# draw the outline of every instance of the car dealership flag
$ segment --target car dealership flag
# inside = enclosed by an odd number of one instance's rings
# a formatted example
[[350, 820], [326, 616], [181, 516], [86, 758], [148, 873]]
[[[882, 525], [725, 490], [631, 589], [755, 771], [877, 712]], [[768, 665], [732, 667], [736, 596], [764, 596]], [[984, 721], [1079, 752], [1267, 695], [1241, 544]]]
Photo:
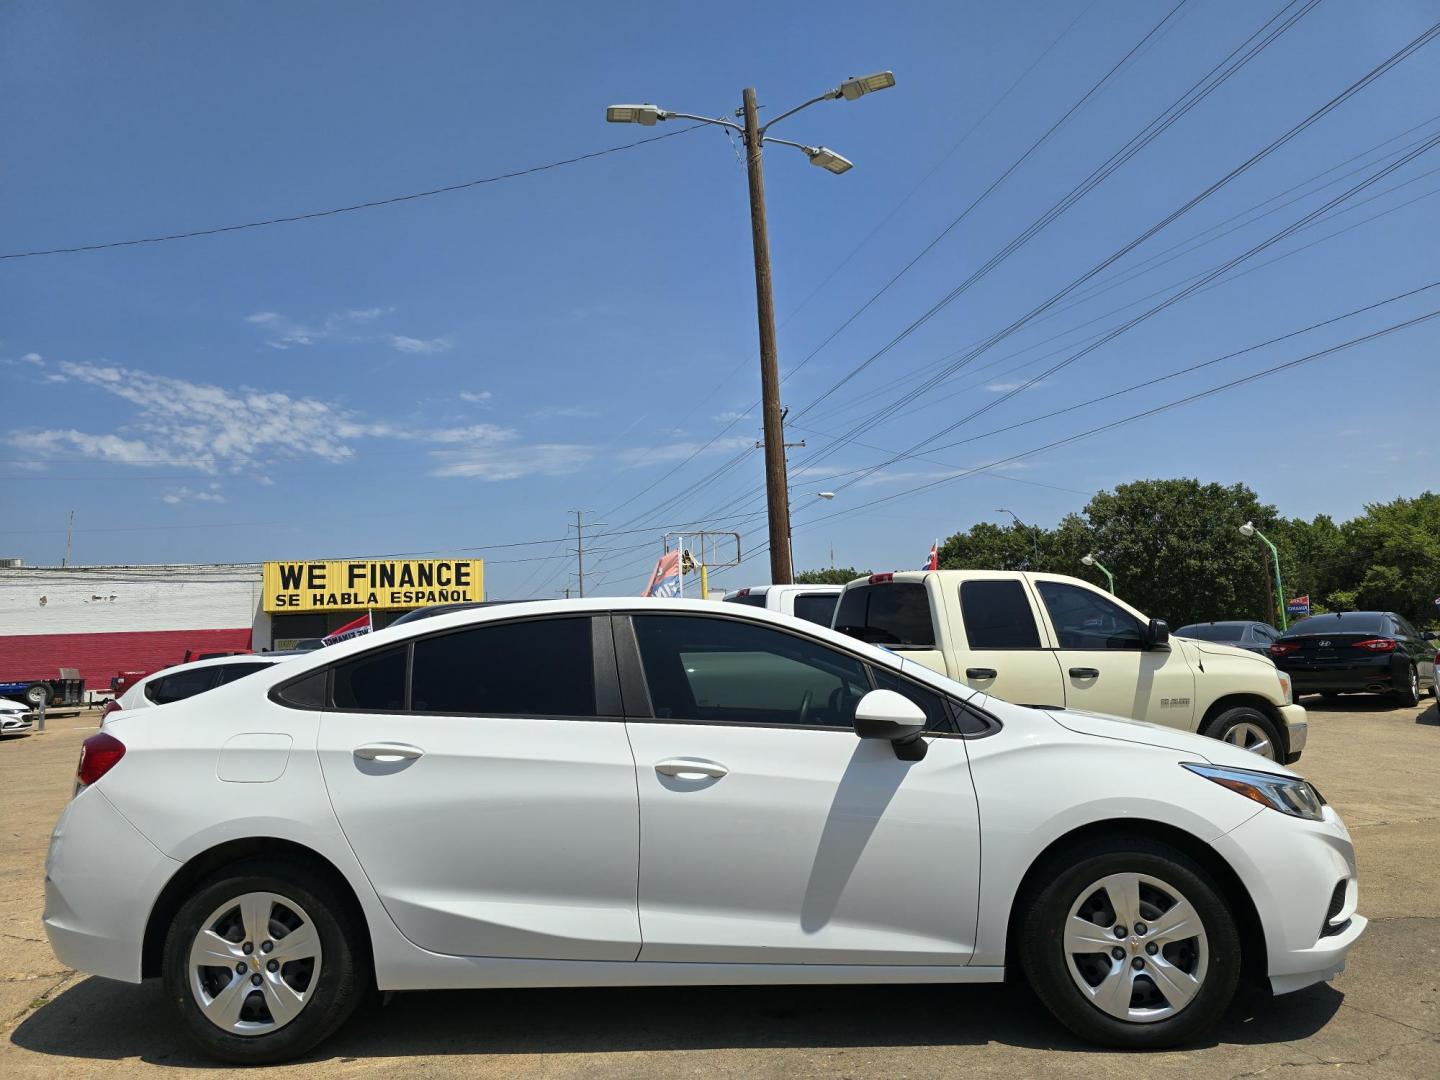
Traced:
[[372, 621], [371, 614], [368, 610], [364, 615], [343, 626], [322, 639], [322, 644], [326, 646], [371, 632], [372, 628]]
[[1286, 601], [1286, 614], [1292, 616], [1309, 616], [1311, 612], [1311, 606], [1309, 593]]
[[658, 561], [641, 596], [676, 597], [680, 594], [680, 550], [666, 552]]
[[922, 569], [929, 571], [938, 570], [938, 539], [932, 546], [927, 557], [925, 564]]

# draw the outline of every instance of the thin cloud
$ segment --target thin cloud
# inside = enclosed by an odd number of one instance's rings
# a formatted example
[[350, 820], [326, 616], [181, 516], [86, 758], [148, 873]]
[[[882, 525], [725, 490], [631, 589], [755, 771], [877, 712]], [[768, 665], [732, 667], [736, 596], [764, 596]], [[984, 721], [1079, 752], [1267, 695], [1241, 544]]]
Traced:
[[452, 347], [452, 341], [447, 337], [439, 337], [428, 339], [423, 339], [401, 335], [392, 334], [387, 337], [390, 345], [399, 352], [410, 354], [432, 354], [447, 351]]
[[161, 501], [171, 505], [189, 502], [224, 503], [228, 500], [219, 492], [221, 486], [217, 481], [202, 489], [194, 489], [187, 487], [171, 488], [161, 496]]
[[458, 397], [463, 401], [474, 404], [484, 404], [490, 402], [493, 397], [493, 393], [489, 390], [476, 392], [468, 391], [463, 391], [459, 392]]
[[708, 444], [690, 441], [683, 441], [657, 446], [639, 447], [620, 450], [615, 456], [622, 470], [670, 463], [692, 456], [707, 456], [725, 452], [730, 452], [753, 445], [753, 439], [738, 436], [716, 440]]
[[601, 415], [597, 410], [576, 406], [552, 406], [539, 408], [526, 414], [526, 419], [537, 420], [572, 418], [593, 418]]

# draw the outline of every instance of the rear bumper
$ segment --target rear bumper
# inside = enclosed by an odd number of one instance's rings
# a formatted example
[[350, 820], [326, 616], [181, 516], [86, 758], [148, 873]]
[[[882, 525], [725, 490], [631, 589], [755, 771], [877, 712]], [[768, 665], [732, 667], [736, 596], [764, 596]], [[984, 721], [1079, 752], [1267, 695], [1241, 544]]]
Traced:
[[181, 864], [166, 857], [131, 825], [96, 788], [81, 792], [64, 810], [53, 832], [46, 862], [44, 924], [54, 955], [67, 967], [129, 982], [140, 982], [143, 938], [154, 899]]
[[1290, 676], [1295, 693], [1330, 691], [1353, 692], [1392, 690], [1405, 685], [1409, 676], [1408, 662], [1397, 663], [1392, 654], [1372, 657], [1357, 657], [1353, 660], [1331, 664], [1317, 663], [1311, 666], [1300, 663], [1293, 665], [1277, 665]]

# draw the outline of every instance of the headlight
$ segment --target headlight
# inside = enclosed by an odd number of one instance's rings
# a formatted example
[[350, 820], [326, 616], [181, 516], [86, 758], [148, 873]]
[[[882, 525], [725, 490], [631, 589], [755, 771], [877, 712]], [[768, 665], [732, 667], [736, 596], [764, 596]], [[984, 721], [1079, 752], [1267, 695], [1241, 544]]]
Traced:
[[1277, 676], [1280, 683], [1286, 704], [1293, 704], [1294, 700], [1292, 680], [1289, 674], [1277, 669]]
[[1183, 763], [1182, 767], [1256, 802], [1288, 815], [1315, 821], [1323, 820], [1322, 810], [1326, 803], [1323, 797], [1311, 784], [1302, 779], [1243, 769], [1205, 765], [1194, 763]]

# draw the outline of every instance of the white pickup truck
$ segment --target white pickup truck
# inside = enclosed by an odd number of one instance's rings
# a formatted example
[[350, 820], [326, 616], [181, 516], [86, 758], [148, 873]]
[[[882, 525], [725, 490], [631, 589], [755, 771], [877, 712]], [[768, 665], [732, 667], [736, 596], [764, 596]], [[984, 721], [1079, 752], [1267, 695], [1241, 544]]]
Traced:
[[724, 602], [738, 603], [765, 608], [826, 626], [831, 625], [837, 599], [842, 590], [840, 585], [806, 585], [789, 584], [750, 587], [728, 592], [723, 598]]
[[1294, 703], [1290, 679], [1267, 658], [1224, 644], [1170, 637], [1166, 623], [1146, 616], [1085, 581], [1058, 575], [999, 571], [943, 570], [874, 574], [844, 585], [833, 622], [834, 629], [882, 646], [984, 692], [1014, 703], [1126, 717], [1210, 735], [1286, 764], [1297, 760], [1307, 740], [1306, 710]]

